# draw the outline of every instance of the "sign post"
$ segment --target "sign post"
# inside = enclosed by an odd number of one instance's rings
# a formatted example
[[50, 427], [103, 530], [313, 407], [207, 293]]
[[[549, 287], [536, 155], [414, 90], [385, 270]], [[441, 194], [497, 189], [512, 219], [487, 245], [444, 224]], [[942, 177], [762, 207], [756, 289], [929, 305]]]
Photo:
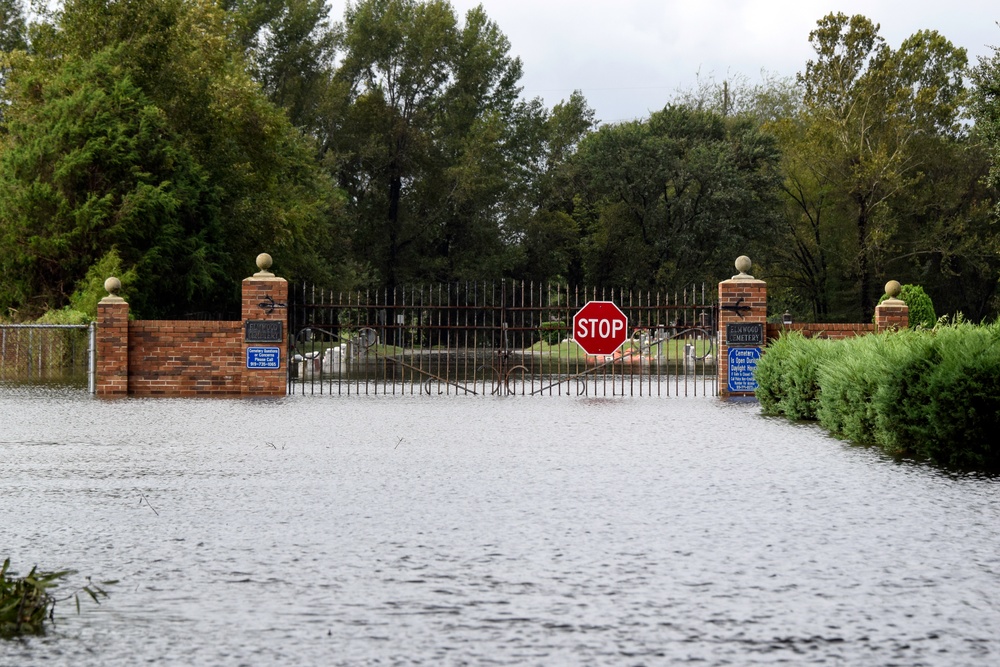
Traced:
[[628, 339], [627, 326], [627, 317], [612, 301], [592, 301], [585, 304], [573, 317], [573, 338], [588, 355], [610, 355]]

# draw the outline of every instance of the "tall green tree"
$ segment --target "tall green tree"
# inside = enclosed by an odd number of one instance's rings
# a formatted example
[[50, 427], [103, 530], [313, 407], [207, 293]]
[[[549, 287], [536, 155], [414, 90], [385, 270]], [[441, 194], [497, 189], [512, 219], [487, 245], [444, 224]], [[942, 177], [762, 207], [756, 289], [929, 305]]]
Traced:
[[778, 229], [778, 242], [768, 249], [765, 262], [770, 291], [781, 310], [793, 310], [798, 318], [805, 317], [818, 322], [840, 319], [845, 308], [840, 295], [854, 293], [853, 282], [848, 277], [855, 269], [850, 254], [841, 249], [851, 246], [854, 238], [844, 224], [838, 199], [825, 177], [825, 172], [815, 161], [816, 148], [803, 114], [797, 113], [767, 124], [767, 131], [776, 137], [781, 151], [780, 169], [782, 174], [783, 210]]
[[218, 258], [212, 261], [211, 247], [219, 243], [217, 210], [218, 200], [200, 166], [171, 129], [166, 117], [116, 65], [113, 51], [103, 51], [92, 59], [74, 62], [62, 68], [40, 88], [38, 103], [17, 111], [9, 126], [13, 146], [0, 157], [0, 248], [4, 279], [0, 301], [31, 312], [63, 306], [92, 263], [120, 247], [124, 260], [143, 277], [140, 300], [135, 304], [142, 312], [154, 303], [167, 309], [211, 289], [219, 276]]
[[448, 279], [499, 276], [515, 261], [511, 254], [518, 221], [528, 212], [525, 192], [541, 149], [536, 129], [544, 124], [545, 114], [539, 103], [520, 101], [521, 62], [510, 54], [510, 43], [480, 6], [468, 12], [461, 25], [450, 4], [442, 0], [365, 0], [349, 4], [339, 32], [344, 55], [335, 82], [344, 97], [342, 122], [329, 132], [327, 159], [349, 197], [355, 253], [369, 262], [376, 283], [393, 286], [410, 279]]
[[1000, 232], [994, 208], [998, 190], [988, 179], [990, 163], [978, 129], [974, 127], [968, 135], [957, 141], [933, 136], [919, 137], [914, 149], [921, 157], [921, 167], [914, 186], [892, 200], [892, 213], [900, 222], [886, 254], [885, 274], [902, 282], [920, 285], [931, 295], [940, 313], [961, 313], [976, 322], [994, 316], [998, 312], [996, 303], [997, 279], [1000, 274]]
[[293, 124], [312, 136], [318, 136], [325, 125], [323, 116], [329, 111], [328, 100], [338, 40], [329, 17], [329, 6], [322, 0], [221, 0], [221, 4], [230, 15], [233, 37], [244, 50], [252, 75], [261, 85], [268, 98], [287, 112]]
[[585, 185], [576, 215], [584, 231], [587, 277], [593, 284], [642, 288], [672, 286], [689, 281], [716, 280], [752, 242], [769, 238], [776, 219], [779, 178], [775, 142], [747, 119], [733, 118], [680, 106], [669, 106], [646, 120], [602, 127], [582, 141], [576, 157]]
[[0, 250], [6, 264], [0, 296], [6, 305], [32, 310], [63, 305], [88, 268], [116, 248], [125, 269], [136, 268], [138, 285], [133, 296], [137, 313], [148, 316], [174, 315], [191, 310], [215, 310], [236, 302], [238, 281], [252, 268], [252, 259], [259, 251], [271, 251], [285, 276], [329, 277], [337, 252], [331, 226], [335, 197], [328, 181], [314, 163], [314, 149], [248, 77], [242, 51], [230, 38], [226, 15], [213, 3], [200, 0], [69, 0], [47, 30], [38, 30], [30, 54], [22, 53], [11, 64], [9, 122], [0, 172]]
[[890, 48], [879, 34], [879, 26], [863, 16], [838, 13], [825, 16], [809, 37], [816, 55], [799, 78], [804, 91], [810, 147], [813, 156], [809, 168], [816, 176], [822, 189], [832, 197], [854, 230], [853, 272], [857, 282], [857, 308], [861, 317], [870, 317], [880, 288], [877, 277], [884, 267], [888, 243], [900, 222], [893, 214], [891, 199], [917, 185], [922, 156], [917, 149], [918, 139], [928, 135], [954, 140], [962, 133], [961, 112], [965, 96], [963, 77], [966, 60], [965, 49], [958, 48], [935, 31], [921, 31], [906, 39], [896, 51]]
[[0, 128], [2, 128], [5, 108], [7, 103], [7, 99], [5, 91], [8, 65], [6, 61], [10, 52], [27, 49], [27, 38], [26, 23], [22, 3], [18, 0], [0, 0]]
[[552, 281], [579, 284], [584, 280], [581, 246], [582, 238], [579, 224], [574, 215], [582, 182], [578, 163], [573, 159], [581, 143], [596, 127], [595, 114], [580, 91], [575, 91], [568, 99], [556, 104], [540, 124], [535, 125], [536, 137], [525, 143], [541, 147], [526, 189], [530, 196], [531, 209], [516, 237], [515, 249], [517, 258], [513, 271], [516, 277], [538, 283]]
[[[978, 63], [971, 73], [974, 90], [972, 100], [972, 108], [977, 130], [982, 138], [983, 144], [989, 156], [991, 164], [988, 177], [993, 186], [1000, 186], [1000, 49], [994, 46], [992, 56], [980, 58]], [[997, 214], [1000, 215], [1000, 201], [997, 201]]]
[[20, 0], [0, 0], [0, 52], [8, 52], [17, 49], [25, 49], [27, 45], [27, 39], [26, 24], [23, 6]]

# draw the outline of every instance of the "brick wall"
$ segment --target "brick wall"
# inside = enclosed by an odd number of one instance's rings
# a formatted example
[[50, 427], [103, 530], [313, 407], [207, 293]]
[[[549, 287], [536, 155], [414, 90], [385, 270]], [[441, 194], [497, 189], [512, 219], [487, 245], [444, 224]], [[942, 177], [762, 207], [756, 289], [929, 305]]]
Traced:
[[242, 323], [237, 321], [134, 321], [129, 324], [128, 349], [128, 393], [137, 396], [221, 396], [241, 394], [243, 367], [243, 334]]
[[[287, 390], [287, 282], [267, 272], [271, 258], [263, 253], [257, 260], [262, 271], [243, 281], [242, 321], [128, 321], [129, 305], [114, 294], [121, 285], [113, 277], [106, 282], [112, 294], [98, 304], [98, 349], [96, 394], [103, 396], [239, 396], [243, 395], [284, 396]], [[250, 321], [279, 320], [282, 340], [264, 343], [245, 341], [245, 323]], [[277, 368], [249, 368], [249, 347], [263, 347], [270, 359], [277, 359]]]
[[791, 331], [797, 331], [810, 338], [844, 339], [875, 332], [874, 324], [850, 323], [794, 323], [787, 325], [776, 323], [767, 323], [767, 338], [770, 340], [778, 337], [783, 333]]
[[[743, 352], [734, 352], [734, 364], [752, 363], [753, 345], [730, 345], [726, 339], [728, 323], [762, 323], [764, 327], [764, 340], [759, 349], [761, 353], [768, 342], [789, 331], [798, 331], [809, 337], [818, 337], [830, 339], [842, 339], [881, 331], [902, 329], [908, 327], [908, 308], [904, 302], [895, 298], [899, 294], [900, 286], [895, 280], [886, 284], [886, 294], [892, 296], [875, 307], [875, 323], [794, 323], [787, 325], [766, 322], [767, 304], [767, 284], [748, 274], [751, 264], [746, 256], [736, 259], [736, 266], [740, 273], [731, 279], [719, 283], [719, 351], [717, 365], [719, 395], [724, 396], [754, 395], [752, 391], [730, 391], [729, 348], [743, 347]], [[738, 376], [745, 367], [736, 365], [733, 373]], [[745, 383], [753, 387], [755, 382]]]

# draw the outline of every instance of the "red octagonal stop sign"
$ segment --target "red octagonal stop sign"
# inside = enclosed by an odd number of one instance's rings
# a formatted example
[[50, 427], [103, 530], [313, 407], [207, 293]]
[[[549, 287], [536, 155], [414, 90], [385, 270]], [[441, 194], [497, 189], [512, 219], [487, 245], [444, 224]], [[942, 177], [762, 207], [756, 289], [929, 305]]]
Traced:
[[612, 301], [590, 301], [574, 315], [573, 326], [573, 337], [588, 355], [607, 355], [612, 353], [627, 340], [627, 317]]

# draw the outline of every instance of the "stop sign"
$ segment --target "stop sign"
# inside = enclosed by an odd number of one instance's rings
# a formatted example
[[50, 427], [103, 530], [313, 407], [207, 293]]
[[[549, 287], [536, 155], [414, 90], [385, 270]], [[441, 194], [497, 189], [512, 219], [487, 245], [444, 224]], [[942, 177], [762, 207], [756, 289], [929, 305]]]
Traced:
[[596, 355], [604, 355], [611, 354], [627, 340], [627, 317], [612, 301], [590, 301], [574, 315], [573, 324], [573, 336], [576, 341], [587, 354]]

